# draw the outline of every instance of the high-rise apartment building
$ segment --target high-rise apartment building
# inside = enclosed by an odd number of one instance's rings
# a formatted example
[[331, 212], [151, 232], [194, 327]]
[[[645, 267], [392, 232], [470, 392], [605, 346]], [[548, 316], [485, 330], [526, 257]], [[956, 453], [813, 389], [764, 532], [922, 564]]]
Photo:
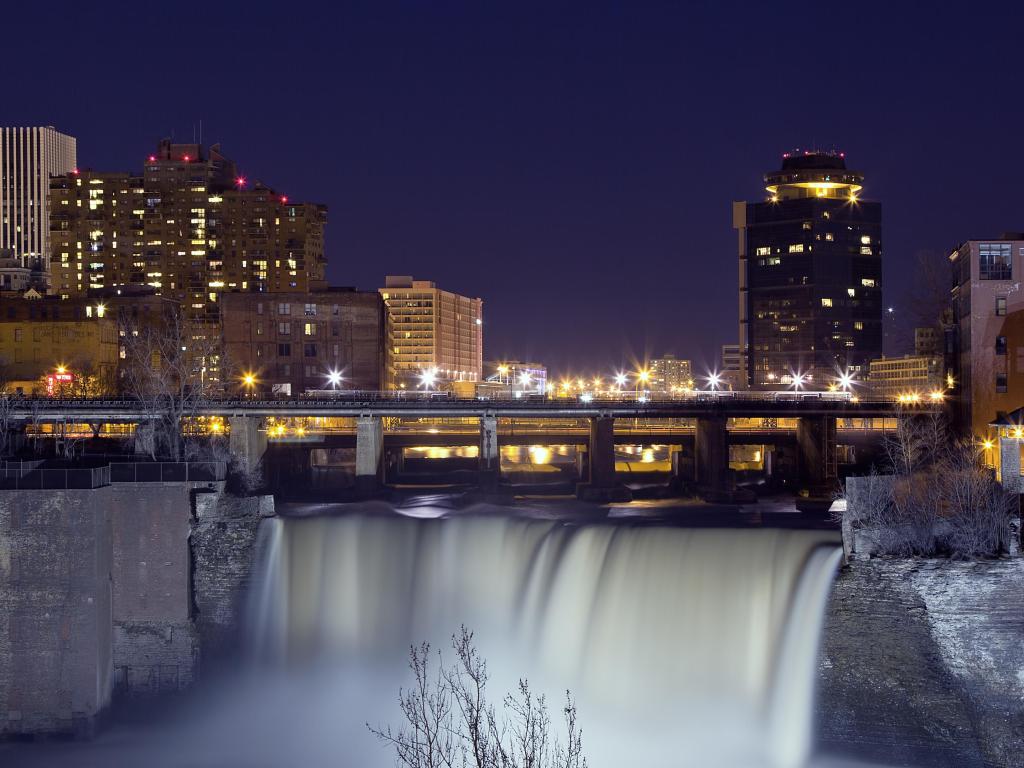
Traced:
[[786, 154], [781, 169], [764, 175], [768, 200], [756, 203], [734, 202], [734, 226], [738, 231], [740, 291], [739, 297], [740, 339], [744, 378], [751, 387], [769, 389], [793, 384], [822, 389], [840, 373], [865, 374], [869, 361], [882, 355], [881, 240], [881, 204], [860, 199], [864, 175], [847, 169], [843, 153], [814, 151]]
[[390, 388], [415, 388], [423, 384], [442, 387], [458, 381], [478, 382], [482, 380], [483, 367], [482, 316], [482, 299], [463, 296], [440, 289], [433, 282], [414, 280], [409, 276], [388, 276], [384, 287], [380, 291], [386, 306], [388, 325], [387, 381]]
[[8, 251], [25, 266], [45, 274], [49, 255], [49, 224], [47, 199], [51, 177], [70, 173], [77, 166], [76, 139], [49, 127], [0, 127], [0, 251]]
[[962, 427], [979, 439], [995, 435], [989, 426], [1001, 412], [1008, 413], [1024, 405], [1024, 298], [1020, 290], [1020, 281], [1024, 274], [1024, 233], [1008, 233], [997, 239], [967, 241], [950, 255], [954, 284], [952, 295], [955, 345], [951, 374]]
[[690, 360], [679, 359], [673, 355], [668, 354], [658, 358], [651, 359], [649, 366], [649, 388], [652, 393], [659, 394], [677, 393], [694, 387], [692, 372], [692, 365]]
[[249, 184], [215, 144], [207, 150], [199, 144], [173, 144], [165, 139], [148, 158], [142, 174], [97, 172], [84, 170], [53, 179], [50, 185], [52, 290], [65, 298], [96, 291], [119, 291], [131, 286], [147, 285], [181, 303], [192, 319], [218, 319], [218, 296], [226, 291], [303, 293], [325, 287], [324, 229], [327, 210], [319, 205], [294, 202], [260, 183]]

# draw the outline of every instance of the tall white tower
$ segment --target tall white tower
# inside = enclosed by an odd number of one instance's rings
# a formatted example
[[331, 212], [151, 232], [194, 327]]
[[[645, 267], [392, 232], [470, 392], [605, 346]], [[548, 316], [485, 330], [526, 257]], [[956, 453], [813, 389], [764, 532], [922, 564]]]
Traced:
[[76, 139], [48, 127], [0, 127], [0, 251], [8, 250], [26, 266], [35, 268], [38, 264], [48, 275], [50, 262], [48, 193], [50, 176], [69, 174], [77, 167]]

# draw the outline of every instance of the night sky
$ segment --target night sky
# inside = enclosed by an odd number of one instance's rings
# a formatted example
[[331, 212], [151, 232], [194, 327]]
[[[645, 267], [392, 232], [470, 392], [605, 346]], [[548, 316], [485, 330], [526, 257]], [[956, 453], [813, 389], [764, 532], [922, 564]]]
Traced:
[[138, 171], [157, 139], [168, 134], [187, 142], [201, 119], [205, 143], [218, 141], [251, 180], [259, 179], [293, 198], [327, 203], [330, 282], [376, 290], [387, 274], [409, 274], [485, 300], [485, 355], [603, 371], [666, 352], [693, 357], [699, 369], [716, 361], [719, 345], [737, 340], [737, 263], [730, 202], [763, 198], [761, 175], [795, 147], [838, 148], [867, 179], [863, 196], [884, 202], [885, 302], [902, 312], [919, 250], [947, 251], [963, 240], [1024, 229], [1024, 56], [1022, 3], [956, 5], [969, 13], [918, 3], [624, 3], [476, 2], [459, 3], [15, 3], [5, 4], [0, 125], [53, 125], [76, 136], [81, 167]]

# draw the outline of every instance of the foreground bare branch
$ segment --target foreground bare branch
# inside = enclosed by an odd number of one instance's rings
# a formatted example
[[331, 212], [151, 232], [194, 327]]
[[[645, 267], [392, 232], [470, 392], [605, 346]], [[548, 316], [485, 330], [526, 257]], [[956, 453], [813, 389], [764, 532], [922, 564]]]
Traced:
[[405, 722], [399, 729], [367, 727], [374, 735], [394, 748], [398, 765], [412, 768], [586, 768], [587, 762], [583, 754], [582, 731], [578, 725], [576, 706], [568, 690], [563, 711], [568, 740], [564, 746], [553, 736], [545, 696], [534, 694], [525, 678], [519, 681], [516, 692], [504, 698], [501, 718], [487, 699], [486, 690], [488, 679], [487, 665], [475, 647], [472, 633], [463, 626], [451, 639], [456, 662], [447, 666], [441, 653], [437, 654], [438, 673], [430, 671], [430, 646], [426, 643], [410, 648], [409, 668], [413, 673], [414, 685], [399, 692], [399, 706]]

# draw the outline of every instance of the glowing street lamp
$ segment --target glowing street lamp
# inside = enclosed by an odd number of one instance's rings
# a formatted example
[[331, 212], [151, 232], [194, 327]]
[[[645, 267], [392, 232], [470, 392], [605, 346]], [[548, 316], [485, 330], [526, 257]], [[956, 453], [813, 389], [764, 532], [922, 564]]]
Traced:
[[933, 390], [929, 395], [930, 400], [933, 402], [942, 402], [945, 397], [945, 393], [940, 390]]
[[332, 389], [337, 389], [342, 380], [342, 376], [340, 372], [335, 370], [330, 370], [327, 375], [328, 383], [331, 385]]
[[792, 382], [794, 390], [798, 391], [802, 389], [806, 379], [805, 374], [801, 373], [795, 373], [792, 377]]
[[717, 391], [721, 383], [721, 376], [717, 372], [713, 372], [708, 375], [707, 380], [709, 387], [712, 391]]
[[842, 372], [836, 381], [843, 392], [850, 391], [854, 382], [854, 377], [848, 372]]
[[251, 395], [257, 383], [256, 375], [252, 372], [245, 372], [242, 377], [242, 382], [248, 393]]
[[615, 375], [614, 378], [616, 384], [620, 390], [626, 384], [627, 378], [626, 374], [620, 372]]
[[435, 385], [437, 378], [437, 368], [424, 369], [420, 375], [420, 380], [421, 384], [425, 389], [430, 390]]

